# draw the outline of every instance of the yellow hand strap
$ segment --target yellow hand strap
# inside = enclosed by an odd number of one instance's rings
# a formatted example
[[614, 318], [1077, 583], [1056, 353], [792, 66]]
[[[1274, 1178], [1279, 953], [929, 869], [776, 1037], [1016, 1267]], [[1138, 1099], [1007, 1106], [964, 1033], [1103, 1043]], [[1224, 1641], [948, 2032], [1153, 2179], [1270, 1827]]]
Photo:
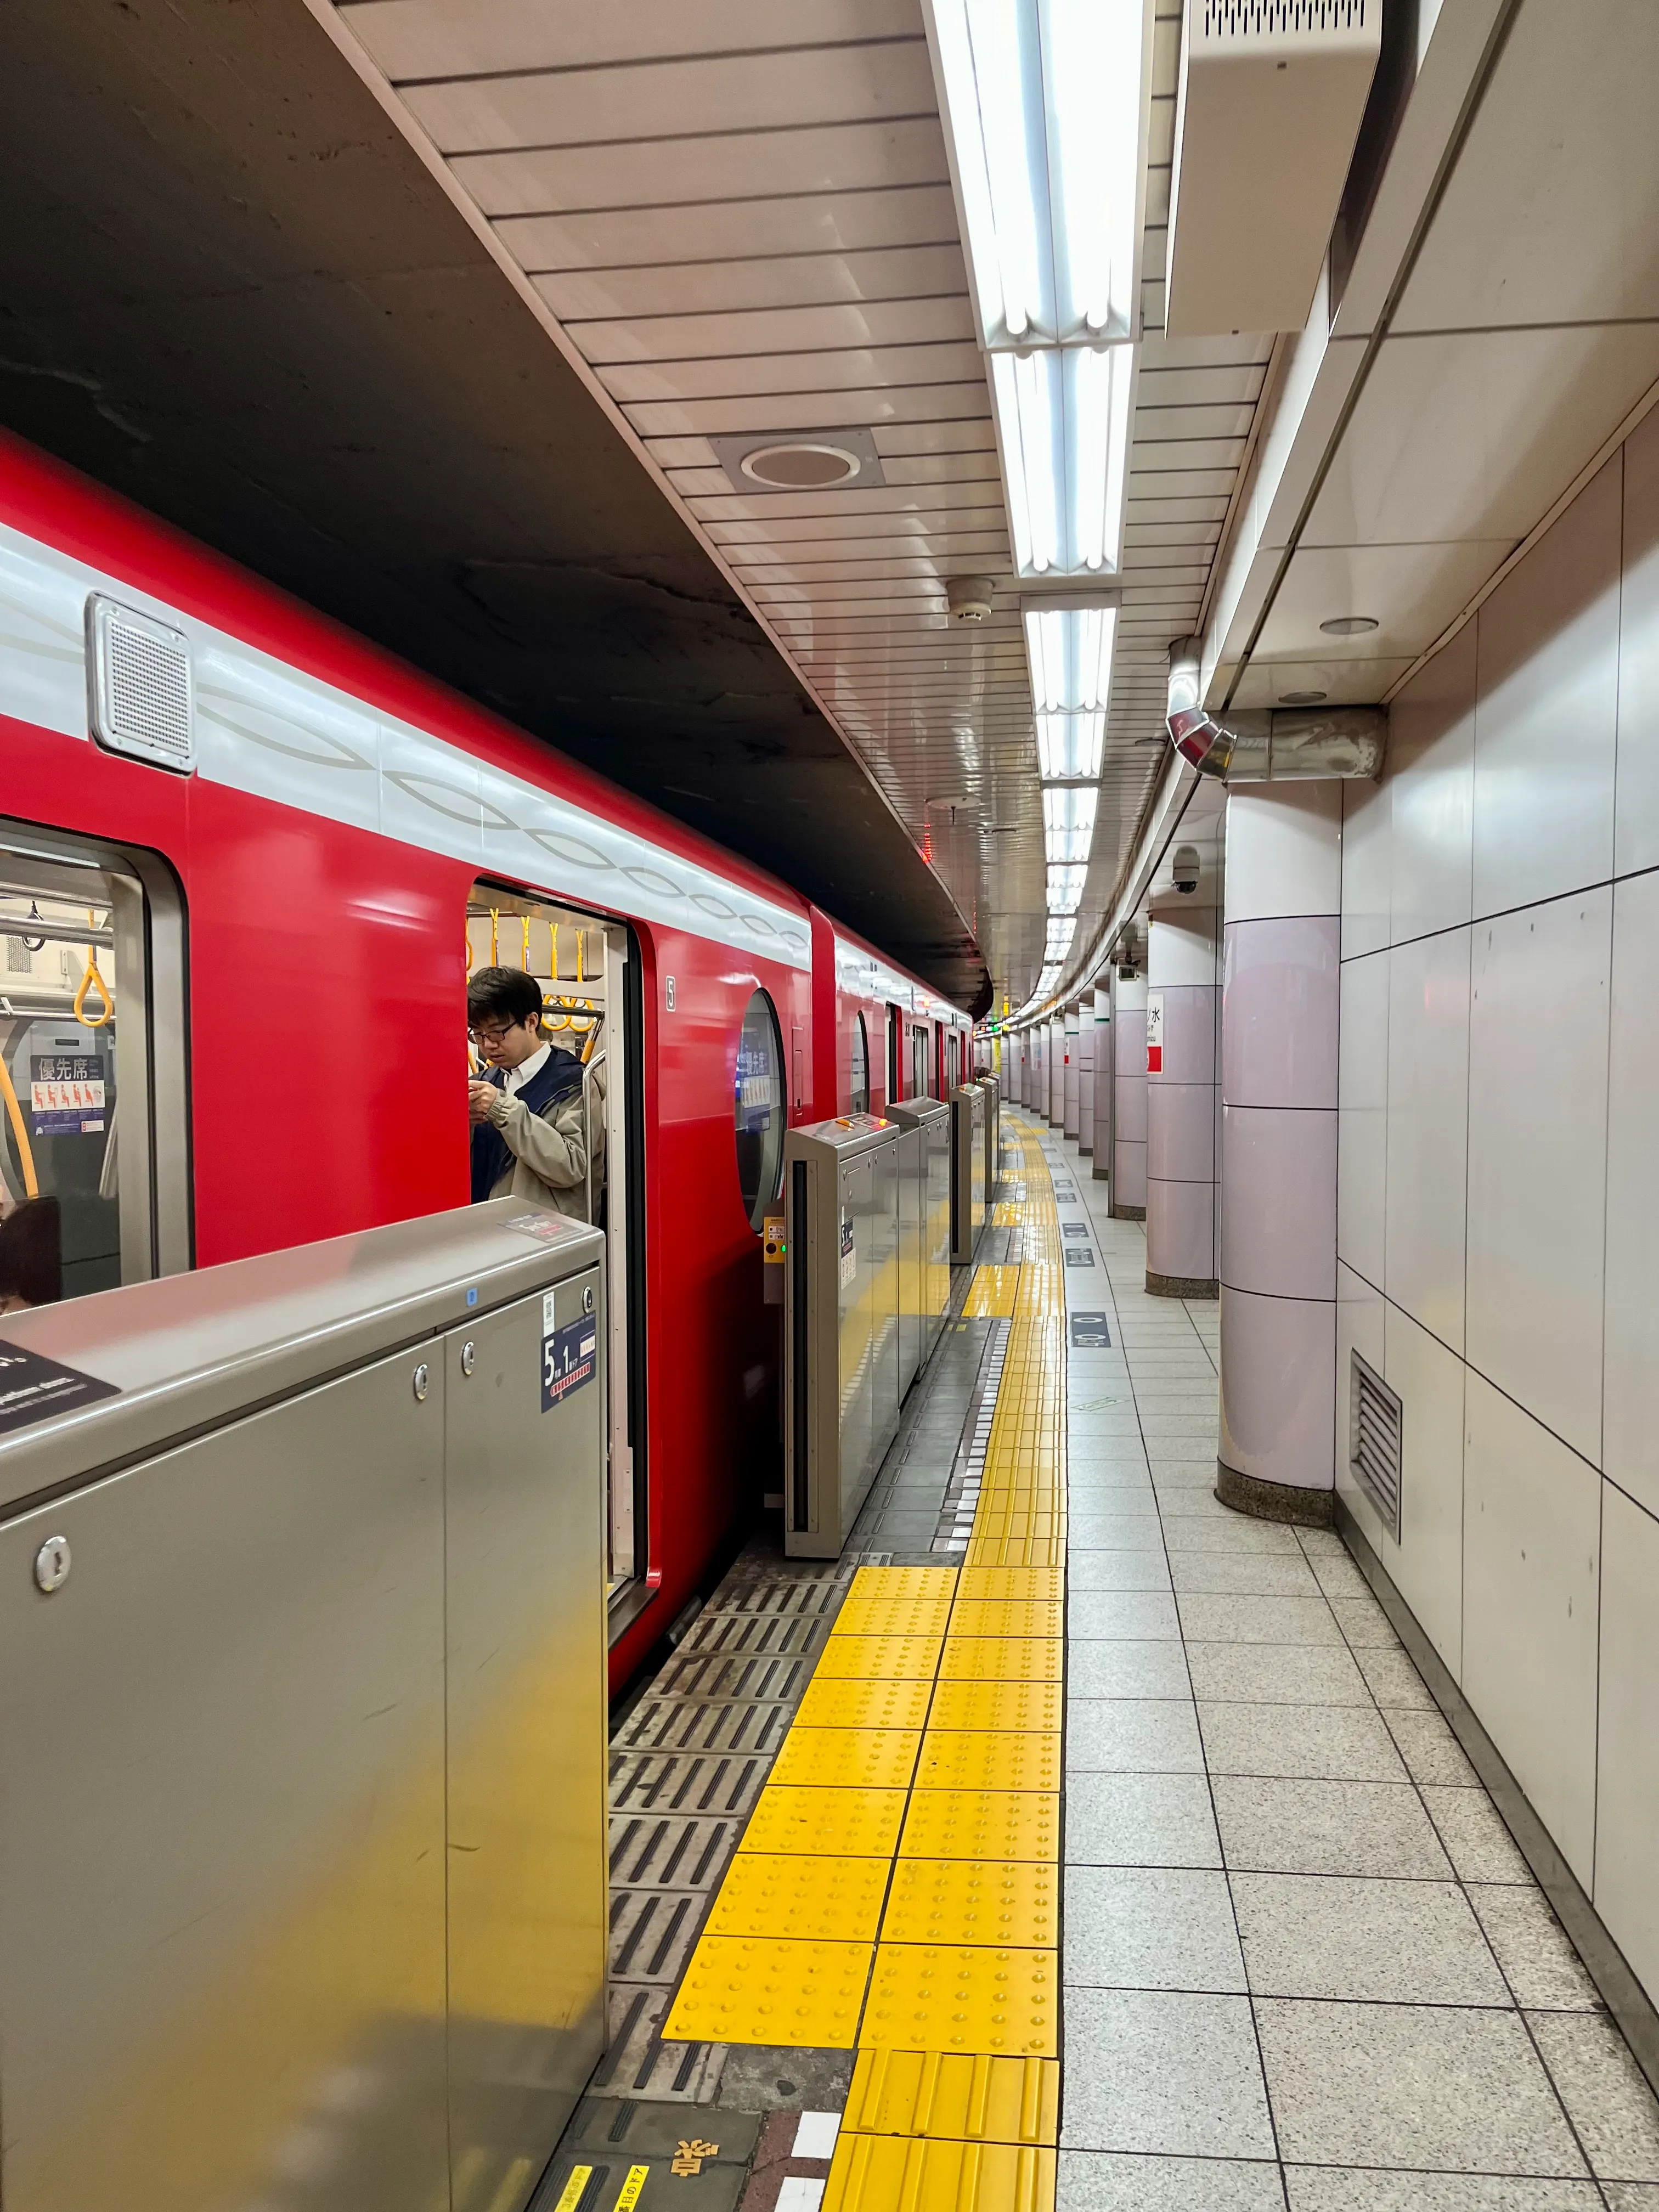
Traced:
[[40, 1195], [38, 1179], [26, 1124], [14, 1085], [3, 1059], [0, 1056], [0, 1090], [16, 1143], [27, 1196], [33, 1199]]
[[[73, 1014], [77, 1022], [94, 1029], [106, 1025], [112, 1019], [114, 1011], [112, 995], [98, 968], [95, 946], [88, 945], [87, 951], [87, 967], [73, 1001]], [[94, 986], [97, 989], [103, 1010], [94, 1016], [86, 1009], [88, 994]], [[88, 927], [95, 927], [95, 915], [88, 910]]]

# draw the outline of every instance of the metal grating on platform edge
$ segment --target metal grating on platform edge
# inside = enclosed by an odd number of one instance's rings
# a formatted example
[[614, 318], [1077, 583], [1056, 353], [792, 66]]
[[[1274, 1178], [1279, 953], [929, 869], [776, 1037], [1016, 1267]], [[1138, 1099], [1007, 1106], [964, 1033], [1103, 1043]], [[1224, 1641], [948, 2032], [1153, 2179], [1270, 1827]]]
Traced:
[[992, 1322], [980, 1369], [969, 1401], [963, 1435], [946, 1486], [938, 1529], [932, 1547], [934, 1552], [954, 1559], [966, 1551], [977, 1508], [986, 1458], [1012, 1325], [1006, 1318]]
[[611, 1765], [611, 2046], [593, 2083], [594, 2090], [696, 2102], [711, 2100], [719, 2081], [726, 2046], [660, 2043], [659, 2029], [708, 1910], [860, 1561], [787, 1562], [750, 1550], [738, 1560], [674, 1653], [621, 1723], [612, 1741]]

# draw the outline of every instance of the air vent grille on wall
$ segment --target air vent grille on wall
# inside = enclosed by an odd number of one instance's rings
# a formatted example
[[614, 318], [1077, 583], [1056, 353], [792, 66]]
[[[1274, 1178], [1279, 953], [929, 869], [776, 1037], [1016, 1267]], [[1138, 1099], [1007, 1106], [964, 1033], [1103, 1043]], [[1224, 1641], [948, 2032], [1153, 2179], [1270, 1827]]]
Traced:
[[196, 766], [189, 644], [185, 635], [113, 601], [94, 594], [88, 601], [90, 721], [94, 736], [106, 750], [186, 775]]
[[1356, 1480], [1397, 1544], [1401, 1534], [1403, 1408], [1401, 1400], [1355, 1351], [1352, 1357], [1351, 1413], [1351, 1468]]
[[1201, 39], [1269, 39], [1364, 31], [1370, 0], [1205, 0], [1200, 35]]

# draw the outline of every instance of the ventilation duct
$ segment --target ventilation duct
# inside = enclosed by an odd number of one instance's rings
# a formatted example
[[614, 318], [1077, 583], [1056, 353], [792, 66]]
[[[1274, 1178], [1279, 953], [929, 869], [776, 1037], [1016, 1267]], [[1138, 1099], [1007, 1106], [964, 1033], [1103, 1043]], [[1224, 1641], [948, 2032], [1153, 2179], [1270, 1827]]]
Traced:
[[1375, 778], [1382, 765], [1388, 725], [1387, 709], [1370, 706], [1261, 710], [1230, 714], [1224, 727], [1202, 705], [1201, 640], [1189, 635], [1170, 647], [1166, 728], [1176, 750], [1202, 774], [1231, 783], [1299, 779]]

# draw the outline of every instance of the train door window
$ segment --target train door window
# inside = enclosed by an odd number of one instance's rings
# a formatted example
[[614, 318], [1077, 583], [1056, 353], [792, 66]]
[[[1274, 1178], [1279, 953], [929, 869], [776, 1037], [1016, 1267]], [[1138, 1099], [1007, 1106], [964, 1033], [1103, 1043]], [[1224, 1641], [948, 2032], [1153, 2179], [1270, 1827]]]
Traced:
[[781, 1190], [783, 1146], [787, 1122], [781, 1036], [772, 1000], [764, 990], [757, 990], [750, 1000], [739, 1032], [734, 1077], [734, 1119], [739, 1195], [751, 1227], [759, 1234]]
[[871, 1094], [867, 1031], [864, 1014], [855, 1013], [851, 1042], [852, 1054], [849, 1110], [854, 1114], [869, 1114]]
[[898, 1009], [890, 1006], [887, 1012], [886, 1032], [886, 1099], [889, 1106], [899, 1102], [903, 1095], [901, 1085], [901, 1052], [902, 1021]]
[[953, 1030], [947, 1033], [945, 1042], [947, 1076], [947, 1091], [957, 1087], [961, 1081], [961, 1066], [960, 1040], [957, 1032]]
[[0, 823], [0, 933], [5, 939], [0, 980], [0, 1310], [55, 1302], [185, 1269], [191, 1264], [182, 904], [172, 873], [156, 858], [23, 825]]
[[[637, 949], [628, 926], [484, 881], [474, 884], [466, 906], [466, 963], [470, 980], [490, 965], [526, 971], [541, 988], [543, 1042], [563, 1059], [543, 1063], [555, 1082], [549, 1111], [582, 1133], [582, 1169], [577, 1181], [551, 1192], [557, 1209], [605, 1230], [608, 1444], [610, 1475], [610, 1590], [614, 1607], [646, 1570], [647, 1496], [642, 1037], [643, 1022]], [[474, 1073], [482, 1073], [476, 1047], [471, 1055]]]
[[927, 1031], [924, 1025], [913, 1024], [909, 1030], [910, 1058], [909, 1095], [916, 1098], [926, 1098], [929, 1094], [927, 1057]]

